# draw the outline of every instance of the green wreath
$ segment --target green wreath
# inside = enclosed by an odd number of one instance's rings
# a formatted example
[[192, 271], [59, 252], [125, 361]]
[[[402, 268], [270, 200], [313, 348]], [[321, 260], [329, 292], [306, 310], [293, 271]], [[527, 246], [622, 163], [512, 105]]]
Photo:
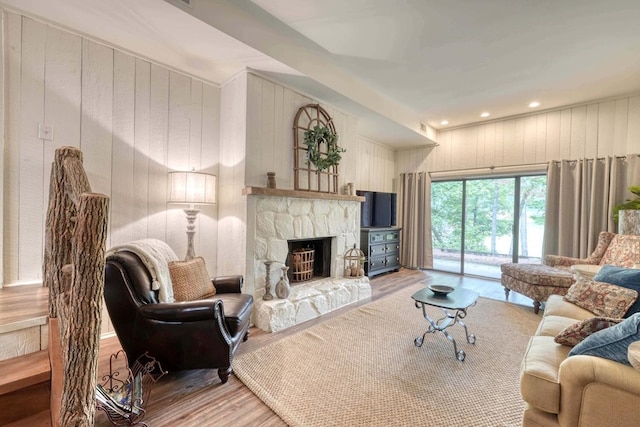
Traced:
[[[317, 172], [329, 169], [329, 167], [338, 165], [341, 159], [341, 153], [347, 151], [337, 145], [338, 137], [330, 128], [326, 127], [317, 126], [304, 132], [304, 143], [307, 147], [307, 164], [311, 163], [317, 168]], [[322, 155], [318, 147], [323, 143], [327, 144], [326, 154]]]

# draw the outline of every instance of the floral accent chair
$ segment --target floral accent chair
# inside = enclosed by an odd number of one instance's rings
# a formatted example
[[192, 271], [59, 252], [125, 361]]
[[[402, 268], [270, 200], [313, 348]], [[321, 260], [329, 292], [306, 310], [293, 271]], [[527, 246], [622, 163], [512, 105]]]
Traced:
[[[609, 253], [611, 245], [616, 237], [629, 237], [607, 232], [600, 232], [595, 251], [587, 258], [575, 258], [553, 255], [547, 255], [543, 264], [529, 264], [509, 263], [501, 265], [501, 282], [504, 288], [507, 299], [511, 290], [533, 299], [534, 313], [538, 313], [542, 302], [546, 301], [551, 294], [566, 295], [569, 288], [575, 281], [570, 266], [577, 264], [603, 265], [606, 256], [609, 264], [624, 266], [618, 262], [611, 262], [612, 257], [619, 256], [630, 259], [632, 255], [624, 255], [620, 253], [626, 251], [621, 249], [613, 250]], [[640, 248], [640, 236], [631, 236], [636, 238]]]
[[549, 266], [561, 268], [563, 267], [568, 268], [573, 265], [580, 264], [601, 265], [601, 261], [609, 245], [616, 235], [615, 233], [607, 232], [601, 232], [595, 250], [589, 257], [582, 259], [556, 255], [547, 255], [545, 258], [544, 263]]

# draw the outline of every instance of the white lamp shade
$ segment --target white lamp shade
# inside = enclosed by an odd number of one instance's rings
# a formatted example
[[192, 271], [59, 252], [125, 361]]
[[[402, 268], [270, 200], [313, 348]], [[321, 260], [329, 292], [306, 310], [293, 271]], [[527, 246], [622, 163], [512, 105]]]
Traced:
[[216, 204], [216, 176], [211, 174], [196, 172], [169, 172], [169, 186], [168, 203], [200, 205], [205, 204]]

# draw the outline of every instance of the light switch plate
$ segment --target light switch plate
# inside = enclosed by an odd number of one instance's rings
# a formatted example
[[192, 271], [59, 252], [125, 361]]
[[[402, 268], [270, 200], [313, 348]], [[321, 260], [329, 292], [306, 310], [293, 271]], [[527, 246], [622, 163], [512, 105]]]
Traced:
[[44, 140], [53, 141], [53, 127], [42, 123], [39, 124], [38, 133], [38, 138]]

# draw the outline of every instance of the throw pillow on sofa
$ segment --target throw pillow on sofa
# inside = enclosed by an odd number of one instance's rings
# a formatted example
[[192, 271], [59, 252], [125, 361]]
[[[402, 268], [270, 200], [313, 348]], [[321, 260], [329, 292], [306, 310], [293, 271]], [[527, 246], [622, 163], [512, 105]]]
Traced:
[[638, 297], [638, 292], [634, 290], [615, 285], [584, 279], [578, 281], [569, 288], [567, 294], [564, 299], [599, 316], [615, 318], [622, 318]]
[[187, 261], [173, 261], [168, 264], [173, 287], [174, 296], [176, 301], [190, 301], [207, 298], [215, 295], [216, 290], [208, 274], [204, 260], [201, 256]]
[[[604, 282], [635, 290], [640, 293], [640, 269], [636, 268], [628, 268], [609, 265], [604, 265], [593, 278], [594, 281]], [[623, 317], [628, 317], [635, 313], [640, 312], [640, 297], [629, 309]]]
[[640, 340], [640, 313], [636, 313], [618, 324], [597, 332], [588, 337], [571, 349], [568, 356], [581, 355], [590, 355], [608, 359], [631, 366], [628, 356], [628, 348], [634, 342]]
[[576, 345], [592, 334], [601, 330], [620, 323], [623, 319], [619, 319], [606, 317], [594, 317], [577, 322], [561, 331], [554, 339], [556, 343], [572, 347]]

